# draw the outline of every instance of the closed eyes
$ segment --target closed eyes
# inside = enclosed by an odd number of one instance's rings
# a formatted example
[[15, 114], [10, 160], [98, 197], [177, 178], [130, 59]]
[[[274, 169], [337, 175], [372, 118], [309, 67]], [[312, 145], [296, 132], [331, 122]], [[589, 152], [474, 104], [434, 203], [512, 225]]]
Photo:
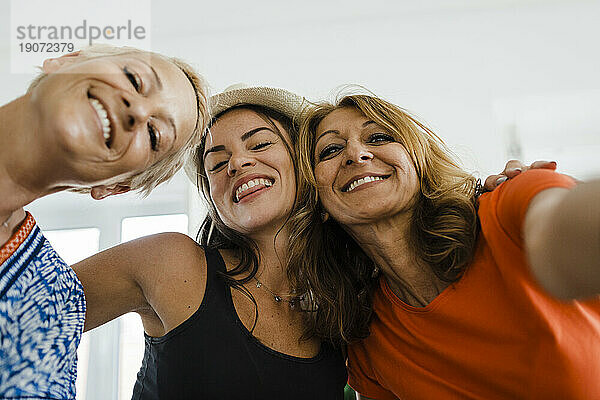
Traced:
[[[134, 71], [125, 66], [123, 69], [123, 72], [128, 80], [131, 84], [137, 93], [142, 93], [142, 88], [143, 82], [139, 75]], [[148, 121], [147, 126], [148, 132], [150, 145], [151, 149], [155, 152], [159, 152], [160, 136], [160, 132]]]
[[228, 163], [228, 161], [223, 161], [216, 164], [211, 168], [209, 170], [210, 172], [214, 172], [218, 170], [222, 167]]

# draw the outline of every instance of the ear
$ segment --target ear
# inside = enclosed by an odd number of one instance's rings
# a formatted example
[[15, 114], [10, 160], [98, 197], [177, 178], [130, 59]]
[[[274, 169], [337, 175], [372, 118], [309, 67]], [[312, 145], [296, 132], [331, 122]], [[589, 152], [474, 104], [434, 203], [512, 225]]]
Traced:
[[91, 196], [96, 200], [100, 200], [110, 196], [125, 193], [130, 191], [132, 188], [125, 184], [115, 184], [110, 186], [102, 185], [92, 187], [91, 192]]
[[76, 51], [78, 52], [68, 53], [60, 57], [47, 59], [43, 61], [42, 71], [47, 74], [56, 72], [63, 66], [72, 63], [77, 60], [80, 54], [80, 51]]

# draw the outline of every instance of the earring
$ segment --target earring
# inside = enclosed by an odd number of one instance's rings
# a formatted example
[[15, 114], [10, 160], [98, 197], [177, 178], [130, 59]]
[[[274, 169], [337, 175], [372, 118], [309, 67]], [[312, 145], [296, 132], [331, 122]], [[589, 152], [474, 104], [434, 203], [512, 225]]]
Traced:
[[322, 222], [326, 222], [329, 218], [329, 213], [328, 213], [325, 211], [324, 211], [320, 213], [320, 215]]
[[380, 272], [380, 270], [378, 266], [375, 266], [372, 272], [371, 277], [374, 278], [378, 276]]

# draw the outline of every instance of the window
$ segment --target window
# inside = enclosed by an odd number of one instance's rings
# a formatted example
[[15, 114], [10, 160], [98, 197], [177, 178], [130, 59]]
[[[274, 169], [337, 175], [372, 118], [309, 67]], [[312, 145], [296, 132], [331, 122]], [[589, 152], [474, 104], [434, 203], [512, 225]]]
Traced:
[[[120, 318], [119, 365], [119, 400], [131, 399], [136, 377], [140, 367], [144, 352], [144, 332], [141, 319], [137, 313], [128, 313]], [[170, 215], [162, 215], [126, 218], [122, 220], [121, 235], [121, 241], [126, 242], [140, 237], [162, 232], [178, 232], [186, 234], [188, 229], [188, 217], [184, 214], [174, 214]]]

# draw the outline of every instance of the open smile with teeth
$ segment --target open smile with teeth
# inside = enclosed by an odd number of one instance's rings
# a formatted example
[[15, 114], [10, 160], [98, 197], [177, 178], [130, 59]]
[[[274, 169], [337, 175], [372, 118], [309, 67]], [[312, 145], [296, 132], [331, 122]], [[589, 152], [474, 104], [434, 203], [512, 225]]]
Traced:
[[103, 105], [96, 99], [90, 97], [90, 102], [96, 112], [101, 123], [103, 132], [103, 136], [105, 140], [105, 144], [110, 148], [111, 138], [111, 127], [107, 112]]
[[353, 181], [348, 185], [342, 189], [342, 192], [350, 192], [362, 185], [368, 183], [387, 179], [390, 175], [386, 175], [384, 176], [367, 176]]
[[244, 197], [261, 189], [271, 187], [274, 183], [269, 179], [261, 178], [257, 178], [249, 181], [237, 188], [234, 195], [234, 202], [238, 202]]

